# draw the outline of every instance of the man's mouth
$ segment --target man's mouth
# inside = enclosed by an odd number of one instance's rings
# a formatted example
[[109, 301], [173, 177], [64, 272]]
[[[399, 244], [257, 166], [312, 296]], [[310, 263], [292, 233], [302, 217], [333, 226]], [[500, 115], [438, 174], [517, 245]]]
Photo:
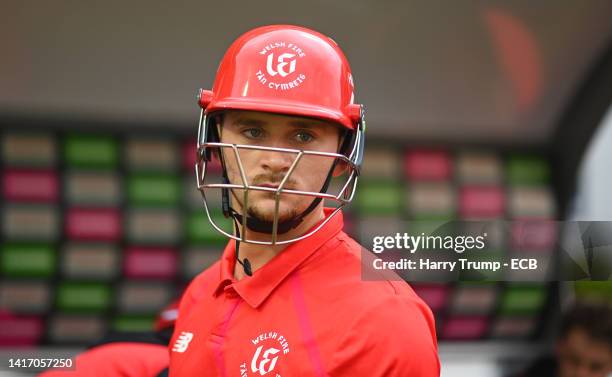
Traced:
[[[253, 178], [251, 182], [252, 186], [262, 187], [272, 189], [277, 189], [281, 186], [284, 176], [280, 175], [274, 176], [275, 177], [269, 176], [265, 176], [261, 175]], [[288, 179], [283, 186], [283, 189], [290, 190], [294, 190], [297, 186], [295, 181], [291, 179]]]
[[275, 188], [275, 189], [279, 187], [280, 185], [281, 184], [265, 183], [260, 183], [255, 185], [257, 186], [271, 188]]
[[[262, 187], [273, 189], [277, 189], [280, 187], [280, 183], [269, 183], [266, 182], [262, 183], [257, 183], [253, 184], [253, 186]], [[293, 190], [294, 189], [292, 185], [287, 182], [283, 187], [283, 189], [289, 190]]]

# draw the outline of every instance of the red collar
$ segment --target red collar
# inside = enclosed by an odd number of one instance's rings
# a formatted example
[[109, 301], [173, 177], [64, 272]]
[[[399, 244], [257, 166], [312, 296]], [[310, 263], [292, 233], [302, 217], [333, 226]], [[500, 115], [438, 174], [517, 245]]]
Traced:
[[[328, 241], [339, 233], [343, 227], [343, 217], [340, 210], [318, 231], [306, 238], [291, 244], [262, 267], [253, 273], [251, 277], [245, 277], [239, 281], [234, 278], [233, 273], [236, 261], [235, 256], [235, 241], [231, 239], [225, 248], [221, 259], [220, 272], [220, 280], [214, 292], [215, 296], [219, 295], [227, 285], [232, 285], [235, 290], [248, 304], [254, 308], [258, 307], [285, 278], [297, 269], [299, 265]], [[324, 208], [324, 213], [326, 218], [330, 216], [334, 208]], [[321, 224], [317, 223], [315, 227]]]

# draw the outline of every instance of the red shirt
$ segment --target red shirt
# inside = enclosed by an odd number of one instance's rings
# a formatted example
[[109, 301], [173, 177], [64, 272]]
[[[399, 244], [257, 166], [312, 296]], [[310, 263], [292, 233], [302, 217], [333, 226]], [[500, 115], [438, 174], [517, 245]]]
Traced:
[[313, 235], [290, 245], [253, 274], [238, 281], [233, 277], [235, 258], [234, 240], [228, 243], [220, 260], [195, 278], [182, 297], [174, 333], [169, 345], [170, 355], [170, 377], [205, 376], [271, 376], [275, 377], [318, 376], [363, 376], [374, 377], [415, 376], [430, 377], [439, 376], [440, 371], [433, 314], [405, 281], [362, 281], [361, 276], [361, 246], [343, 232], [342, 214], [338, 213], [320, 230]]
[[93, 348], [81, 354], [76, 357], [74, 369], [58, 370], [50, 369], [37, 377], [155, 377], [164, 369], [168, 367], [168, 358], [167, 349], [164, 345], [139, 343], [119, 342], [117, 343], [110, 343]]

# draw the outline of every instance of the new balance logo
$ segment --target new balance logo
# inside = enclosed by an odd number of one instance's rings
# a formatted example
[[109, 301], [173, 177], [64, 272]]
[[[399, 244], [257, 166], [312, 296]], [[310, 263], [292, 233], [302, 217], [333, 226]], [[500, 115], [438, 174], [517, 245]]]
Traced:
[[183, 331], [176, 340], [173, 346], [172, 351], [175, 352], [182, 353], [186, 351], [189, 345], [193, 338], [193, 333]]

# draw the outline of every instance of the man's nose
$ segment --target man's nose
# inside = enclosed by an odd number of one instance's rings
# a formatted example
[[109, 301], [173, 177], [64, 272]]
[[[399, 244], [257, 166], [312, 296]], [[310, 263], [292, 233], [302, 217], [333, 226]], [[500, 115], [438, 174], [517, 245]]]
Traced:
[[262, 151], [260, 158], [260, 163], [263, 168], [268, 171], [276, 173], [283, 172], [287, 172], [296, 158], [296, 155], [292, 153], [276, 151]]

